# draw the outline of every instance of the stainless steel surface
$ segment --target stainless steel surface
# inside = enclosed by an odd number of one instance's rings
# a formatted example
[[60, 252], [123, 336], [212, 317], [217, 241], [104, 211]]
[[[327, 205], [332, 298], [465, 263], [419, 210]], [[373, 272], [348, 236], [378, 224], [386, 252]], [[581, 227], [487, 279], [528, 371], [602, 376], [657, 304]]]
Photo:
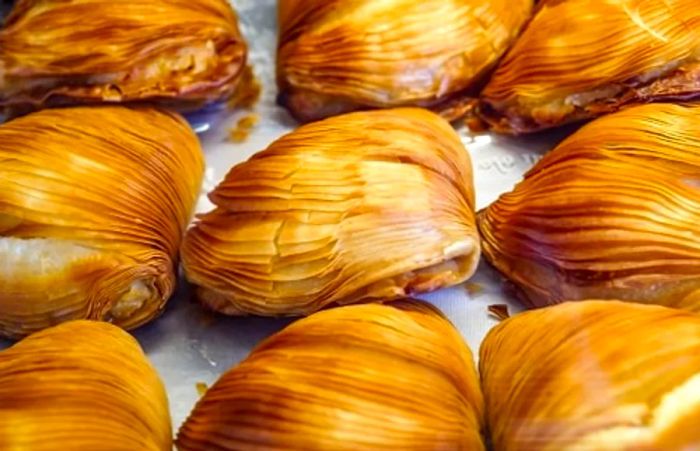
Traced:
[[[206, 312], [194, 302], [190, 289], [182, 279], [178, 291], [161, 318], [134, 332], [162, 376], [168, 389], [174, 428], [178, 428], [198, 398], [196, 383], [211, 384], [225, 371], [245, 357], [254, 345], [293, 320], [248, 317], [244, 318], [227, 318]], [[262, 120], [244, 143], [236, 144], [227, 141], [228, 130], [247, 112], [241, 111], [228, 114], [200, 136], [207, 159], [207, 170], [198, 211], [205, 211], [211, 207], [204, 194], [212, 189], [233, 164], [243, 161], [255, 152], [264, 148], [283, 133], [293, 130], [295, 123], [284, 110], [275, 105], [274, 56], [276, 41], [276, 0], [232, 0], [240, 16], [242, 30], [251, 48], [251, 62], [263, 86], [263, 97], [255, 109]], [[473, 136], [461, 127], [460, 133], [474, 164], [478, 208], [483, 208], [512, 186], [541, 155], [563, 136], [563, 132], [552, 135], [514, 139], [487, 134]], [[490, 304], [508, 304], [513, 312], [519, 308], [504, 292], [500, 277], [482, 262], [476, 275], [468, 284], [422, 296], [443, 310], [459, 329], [472, 348], [476, 351], [484, 335], [497, 322], [486, 312]], [[9, 344], [0, 342], [0, 349]]]

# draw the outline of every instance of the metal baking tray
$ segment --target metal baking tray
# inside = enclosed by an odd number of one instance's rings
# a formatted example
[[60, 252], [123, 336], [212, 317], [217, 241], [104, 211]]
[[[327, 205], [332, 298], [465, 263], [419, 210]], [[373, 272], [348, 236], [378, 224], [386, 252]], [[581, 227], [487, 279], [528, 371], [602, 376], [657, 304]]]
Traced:
[[[181, 425], [198, 399], [197, 383], [211, 384], [224, 372], [243, 359], [258, 342], [294, 320], [289, 318], [280, 319], [252, 317], [229, 318], [205, 311], [195, 303], [191, 289], [181, 277], [177, 293], [170, 301], [164, 314], [158, 319], [134, 332], [166, 384], [170, 403], [174, 432]], [[275, 84], [276, 12], [277, 0], [232, 0], [238, 13], [241, 27], [250, 47], [250, 62], [263, 87], [262, 96], [254, 111], [259, 115], [260, 122], [243, 143], [232, 143], [227, 137], [239, 118], [251, 113], [247, 111], [223, 113], [211, 123], [196, 122], [206, 157], [207, 167], [197, 211], [203, 212], [212, 208], [206, 196], [233, 165], [243, 161], [282, 135], [294, 129], [297, 125], [287, 112], [275, 104], [276, 90]], [[516, 139], [489, 134], [472, 135], [463, 127], [457, 128], [474, 165], [477, 207], [485, 207], [522, 178], [523, 173], [539, 159], [542, 154], [565, 136], [563, 132]], [[512, 314], [521, 308], [506, 292], [503, 281], [496, 272], [482, 261], [476, 274], [468, 283], [422, 296], [440, 308], [460, 331], [475, 353], [488, 330], [498, 322], [486, 311], [490, 304], [507, 304]], [[0, 349], [10, 346], [10, 342], [0, 341]]]

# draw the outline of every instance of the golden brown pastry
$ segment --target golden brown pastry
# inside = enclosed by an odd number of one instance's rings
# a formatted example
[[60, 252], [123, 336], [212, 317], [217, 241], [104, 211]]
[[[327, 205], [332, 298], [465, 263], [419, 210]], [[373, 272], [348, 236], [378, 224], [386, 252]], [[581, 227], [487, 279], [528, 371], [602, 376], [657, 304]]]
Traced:
[[596, 120], [575, 133], [542, 159], [511, 192], [502, 196], [478, 216], [484, 256], [520, 289], [519, 294], [528, 306], [539, 306], [568, 300], [589, 299], [626, 299], [700, 311], [700, 242], [697, 238], [700, 216], [700, 106], [680, 106], [668, 104], [652, 104], [628, 109]]
[[176, 115], [149, 109], [129, 109], [122, 107], [82, 107], [38, 112], [0, 125], [0, 335], [18, 337], [69, 319], [102, 319], [126, 328], [136, 327], [158, 315], [174, 289], [178, 249], [199, 192], [204, 160], [196, 137], [183, 119]]
[[277, 61], [277, 75], [280, 103], [287, 107], [298, 120], [309, 121], [360, 109], [421, 106], [440, 112], [448, 120], [456, 119], [463, 114], [478, 85], [515, 38], [530, 15], [533, 5], [533, 0], [383, 0], [279, 0], [280, 34]]
[[227, 372], [208, 390], [179, 431], [176, 445], [180, 451], [261, 449], [272, 450], [417, 450], [436, 449], [484, 450], [482, 436], [483, 402], [471, 353], [457, 331], [435, 308], [421, 302], [403, 301], [387, 305], [374, 304], [344, 307], [321, 312], [296, 322], [259, 345], [243, 363]]
[[237, 18], [227, 0], [17, 0], [0, 35], [0, 107], [16, 112], [24, 112], [42, 107], [80, 103], [146, 101], [184, 110], [191, 109], [231, 97], [237, 89], [246, 90], [239, 84], [251, 81], [246, 76], [246, 45], [237, 27]]
[[481, 379], [486, 403], [487, 421], [494, 449], [506, 451], [630, 450], [661, 451], [694, 450], [700, 448], [700, 350], [700, 316], [664, 307], [605, 301], [588, 301], [580, 303], [570, 303], [520, 314], [502, 323], [490, 332], [481, 347], [480, 360]]
[[535, 16], [501, 63], [482, 94], [481, 113], [496, 131], [515, 134], [531, 132], [616, 111], [628, 105], [659, 100], [685, 100], [700, 96], [700, 86], [696, 81], [700, 75], [700, 5], [697, 0], [568, 0], [542, 2]]
[[172, 447], [171, 425], [166, 394], [160, 378], [143, 353], [137, 342], [129, 334], [110, 324], [86, 321], [72, 321], [37, 333], [0, 353], [0, 450], [60, 451], [73, 450], [108, 451], [170, 451]]
[[183, 245], [183, 262], [188, 279], [198, 287], [198, 298], [212, 309], [228, 314], [291, 315], [308, 314], [330, 305], [390, 299], [461, 283], [474, 273], [479, 257], [479, 243], [474, 221], [474, 194], [470, 160], [459, 138], [447, 122], [423, 109], [399, 109], [348, 114], [305, 126], [281, 138], [246, 162], [235, 166], [210, 196], [217, 209], [199, 217], [199, 222], [189, 230]]

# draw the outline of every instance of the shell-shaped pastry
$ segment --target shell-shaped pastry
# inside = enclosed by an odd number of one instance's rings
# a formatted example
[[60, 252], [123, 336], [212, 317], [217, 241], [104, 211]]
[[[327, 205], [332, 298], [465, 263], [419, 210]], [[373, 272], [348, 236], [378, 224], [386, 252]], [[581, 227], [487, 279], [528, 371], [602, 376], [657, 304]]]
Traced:
[[652, 104], [631, 108], [596, 120], [575, 133], [543, 158], [510, 193], [505, 194], [478, 216], [484, 256], [519, 288], [519, 294], [530, 307], [570, 300], [591, 299], [626, 299], [700, 311], [700, 241], [697, 237], [700, 218], [700, 107], [665, 104]]
[[210, 196], [217, 209], [199, 217], [198, 223], [188, 231], [183, 247], [183, 262], [188, 279], [198, 287], [198, 298], [212, 309], [228, 314], [293, 315], [308, 314], [329, 305], [396, 298], [460, 283], [473, 274], [479, 258], [479, 243], [474, 221], [474, 199], [471, 162], [459, 138], [447, 122], [429, 111], [414, 108], [353, 113], [306, 125], [274, 142], [265, 150], [233, 168]]
[[279, 0], [280, 34], [277, 61], [277, 78], [281, 101], [298, 120], [309, 121], [361, 109], [418, 106], [431, 108], [450, 120], [462, 115], [483, 78], [511, 44], [530, 15], [533, 5], [533, 0]]
[[38, 332], [0, 353], [0, 450], [59, 451], [74, 450], [109, 451], [170, 451], [172, 447], [171, 423], [165, 389], [156, 371], [148, 361], [135, 339], [115, 326], [106, 323], [86, 321], [73, 321]]
[[560, 305], [516, 315], [490, 331], [480, 349], [480, 372], [486, 405], [487, 421], [494, 449], [506, 451], [643, 450], [690, 450], [700, 448], [700, 350], [700, 317], [691, 313], [663, 307], [608, 301], [588, 301]]
[[69, 319], [101, 319], [132, 329], [159, 314], [175, 286], [178, 249], [199, 193], [203, 169], [203, 157], [196, 137], [186, 122], [177, 115], [150, 109], [130, 109], [122, 107], [84, 107], [41, 111], [0, 125], [0, 335], [17, 337]]
[[616, 111], [627, 105], [655, 100], [686, 99], [700, 96], [697, 80], [700, 75], [700, 6], [696, 0], [568, 0], [541, 2], [538, 11], [521, 36], [504, 58], [482, 94], [481, 113], [496, 131], [515, 134], [535, 131]]
[[246, 69], [247, 49], [237, 25], [237, 17], [226, 0], [128, 0], [115, 4], [114, 0], [80, 0], [58, 1], [17, 0], [0, 34], [0, 107], [21, 113], [48, 106], [103, 102], [149, 101], [183, 110], [192, 109], [231, 97], [238, 90], [245, 90], [249, 79]]
[[180, 451], [260, 449], [273, 450], [373, 450], [384, 449], [407, 450], [446, 449], [485, 450], [482, 440], [483, 401], [471, 352], [457, 331], [435, 308], [414, 300], [385, 305], [374, 304], [350, 306], [320, 312], [294, 323], [262, 343], [241, 364], [225, 373], [205, 394], [181, 428], [176, 442]]

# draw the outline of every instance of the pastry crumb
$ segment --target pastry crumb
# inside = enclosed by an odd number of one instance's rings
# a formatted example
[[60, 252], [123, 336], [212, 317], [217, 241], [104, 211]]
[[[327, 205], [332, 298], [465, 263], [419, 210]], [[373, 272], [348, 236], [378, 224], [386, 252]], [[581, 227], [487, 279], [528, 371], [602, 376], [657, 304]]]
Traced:
[[258, 124], [259, 120], [259, 116], [256, 114], [250, 114], [239, 119], [235, 127], [230, 130], [229, 135], [229, 140], [238, 143], [243, 142], [247, 139], [251, 132], [254, 127]]
[[251, 66], [246, 66], [236, 89], [228, 102], [228, 106], [232, 109], [239, 108], [251, 109], [257, 103], [261, 95], [262, 89], [262, 85], [261, 84], [254, 74]]
[[503, 321], [511, 317], [508, 310], [508, 306], [505, 304], [496, 304], [488, 306], [488, 311], [492, 316], [496, 317], [499, 321]]
[[205, 395], [209, 388], [207, 384], [203, 382], [197, 382], [196, 384], [196, 388], [199, 395], [201, 397]]
[[464, 285], [465, 290], [468, 294], [473, 297], [478, 295], [480, 294], [484, 291], [484, 287], [480, 284], [472, 282], [469, 282]]

